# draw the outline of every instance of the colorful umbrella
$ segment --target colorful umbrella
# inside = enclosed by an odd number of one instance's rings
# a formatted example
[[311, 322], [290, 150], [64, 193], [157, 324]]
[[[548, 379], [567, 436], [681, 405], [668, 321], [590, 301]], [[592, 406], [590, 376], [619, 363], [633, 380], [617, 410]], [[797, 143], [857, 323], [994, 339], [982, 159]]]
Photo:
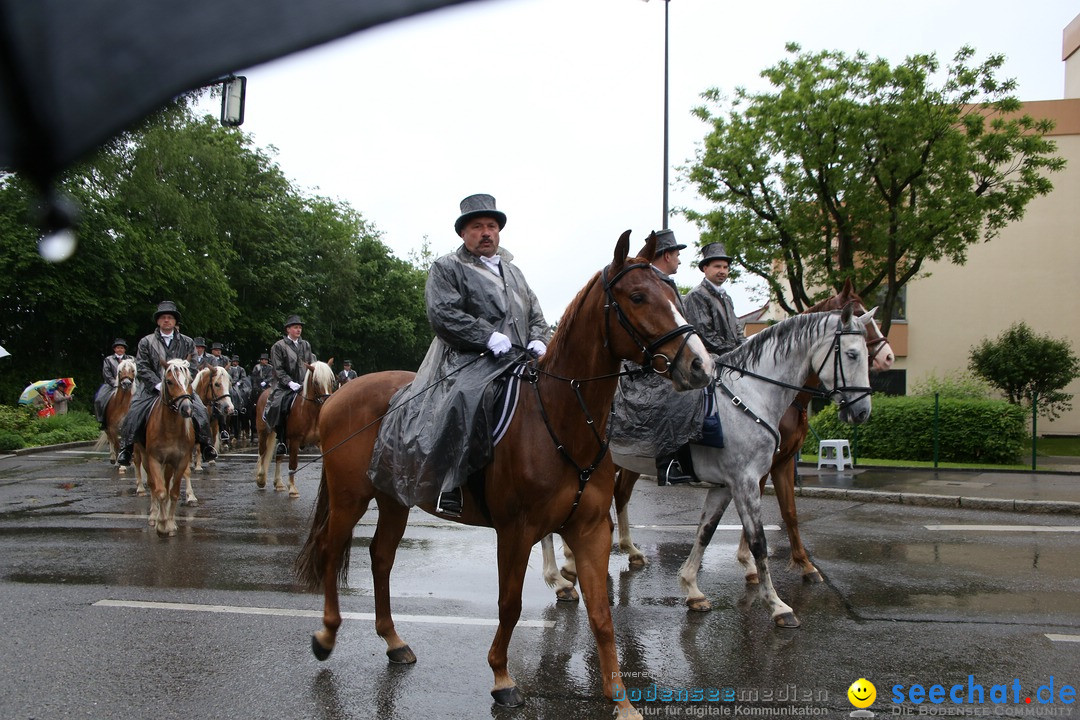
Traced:
[[36, 381], [25, 388], [22, 392], [18, 400], [19, 404], [27, 405], [32, 404], [35, 398], [39, 397], [39, 390], [44, 389], [45, 393], [51, 398], [57, 390], [61, 390], [65, 395], [71, 395], [76, 386], [73, 378], [68, 377], [48, 380]]

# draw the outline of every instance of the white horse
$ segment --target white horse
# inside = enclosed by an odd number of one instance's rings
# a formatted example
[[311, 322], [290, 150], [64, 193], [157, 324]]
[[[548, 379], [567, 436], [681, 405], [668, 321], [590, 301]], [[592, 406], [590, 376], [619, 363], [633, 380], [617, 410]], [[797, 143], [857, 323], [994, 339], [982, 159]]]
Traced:
[[[759, 578], [759, 592], [776, 624], [783, 627], [798, 627], [798, 619], [776, 593], [769, 573], [760, 504], [760, 478], [768, 472], [779, 443], [778, 423], [811, 371], [822, 380], [821, 396], [839, 402], [841, 420], [855, 424], [869, 419], [871, 406], [865, 329], [873, 322], [874, 309], [856, 319], [849, 304], [843, 311], [794, 316], [753, 336], [744, 345], [723, 356], [717, 380], [717, 407], [724, 430], [725, 448], [692, 445], [694, 467], [699, 479], [715, 486], [708, 490], [693, 549], [678, 574], [690, 610], [706, 611], [712, 607], [697, 585], [697, 575], [703, 555], [727, 505], [734, 499]], [[571, 579], [576, 574], [571, 553], [567, 553], [568, 562], [561, 575], [556, 564], [551, 536], [541, 542], [544, 558], [544, 578], [562, 600], [577, 599]], [[624, 506], [620, 513], [620, 547], [631, 547]], [[613, 454], [617, 466], [634, 468], [634, 459]]]
[[[232, 401], [231, 384], [231, 377], [223, 366], [209, 365], [199, 370], [193, 381], [193, 393], [199, 396], [207, 410], [209, 421], [211, 439], [216, 451], [221, 451], [220, 431], [227, 427], [227, 418], [237, 412]], [[195, 447], [192, 458], [193, 471], [203, 471], [201, 451]], [[187, 486], [187, 502], [193, 505], [198, 503], [191, 489], [189, 474]], [[215, 464], [214, 460], [207, 464]]]

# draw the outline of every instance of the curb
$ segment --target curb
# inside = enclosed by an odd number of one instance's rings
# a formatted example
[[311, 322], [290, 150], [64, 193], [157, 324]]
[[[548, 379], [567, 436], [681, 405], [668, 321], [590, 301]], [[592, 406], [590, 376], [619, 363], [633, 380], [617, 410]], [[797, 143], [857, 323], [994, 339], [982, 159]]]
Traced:
[[37, 453], [58, 450], [80, 447], [91, 446], [98, 442], [95, 440], [77, 441], [52, 445], [23, 448], [12, 450], [9, 454], [17, 456], [29, 455]]
[[[915, 506], [991, 510], [1080, 515], [1080, 503], [1064, 501], [1048, 501], [996, 498], [971, 497], [839, 488], [809, 487], [795, 487], [795, 497], [850, 500], [856, 502], [868, 502], [891, 503]], [[770, 484], [765, 487], [765, 494], [775, 495], [774, 489]]]

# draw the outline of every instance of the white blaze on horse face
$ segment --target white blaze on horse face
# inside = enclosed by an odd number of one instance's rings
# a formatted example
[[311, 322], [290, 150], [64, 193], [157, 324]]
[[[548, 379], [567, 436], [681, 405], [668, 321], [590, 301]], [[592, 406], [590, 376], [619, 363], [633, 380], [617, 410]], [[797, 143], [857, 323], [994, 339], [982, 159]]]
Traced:
[[[699, 373], [706, 376], [706, 382], [711, 381], [715, 374], [715, 367], [711, 356], [705, 347], [703, 342], [696, 332], [689, 336], [685, 347], [690, 350], [693, 358], [686, 358], [688, 367], [682, 369], [683, 375], [688, 379]], [[690, 325], [673, 301], [670, 306], [676, 325], [680, 327]], [[694, 358], [701, 359], [701, 369], [695, 372], [690, 366]], [[700, 387], [704, 386], [696, 384], [692, 387]]]

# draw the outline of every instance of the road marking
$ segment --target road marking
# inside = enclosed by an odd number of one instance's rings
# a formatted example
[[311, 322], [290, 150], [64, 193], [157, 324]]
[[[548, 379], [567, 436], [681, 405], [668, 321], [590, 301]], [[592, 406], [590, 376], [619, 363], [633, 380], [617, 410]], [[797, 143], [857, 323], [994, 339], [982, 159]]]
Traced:
[[[282, 608], [270, 608], [161, 602], [116, 600], [104, 599], [95, 602], [93, 606], [138, 609], [152, 609], [218, 613], [291, 617], [322, 618], [322, 611], [311, 611]], [[393, 614], [394, 621], [436, 624], [483, 626], [498, 626], [498, 619], [475, 618], [455, 616], [407, 615]], [[555, 628], [555, 621], [521, 620], [514, 627]], [[375, 621], [374, 613], [341, 612], [342, 619]]]
[[[103, 512], [99, 513], [88, 513], [84, 517], [90, 519], [129, 520], [139, 520], [145, 522], [150, 518], [148, 513], [137, 514], [115, 513], [110, 513]], [[204, 522], [218, 522], [217, 518], [210, 517], [188, 516], [179, 515], [175, 518], [177, 522], [189, 522], [193, 521]]]
[[[653, 525], [631, 524], [631, 528], [638, 529], [664, 531], [683, 531], [688, 530], [693, 531], [697, 529], [698, 525]], [[718, 525], [715, 531], [743, 531], [742, 525]], [[764, 525], [763, 529], [769, 531], [776, 531], [780, 530], [780, 525]]]
[[1063, 642], [1080, 642], [1080, 635], [1074, 635], [1058, 634], [1048, 633], [1044, 636], [1052, 641]]
[[976, 531], [999, 532], [1058, 532], [1071, 533], [1080, 532], [1080, 526], [1045, 526], [1023, 525], [927, 525], [923, 526], [928, 530], [951, 531]]

